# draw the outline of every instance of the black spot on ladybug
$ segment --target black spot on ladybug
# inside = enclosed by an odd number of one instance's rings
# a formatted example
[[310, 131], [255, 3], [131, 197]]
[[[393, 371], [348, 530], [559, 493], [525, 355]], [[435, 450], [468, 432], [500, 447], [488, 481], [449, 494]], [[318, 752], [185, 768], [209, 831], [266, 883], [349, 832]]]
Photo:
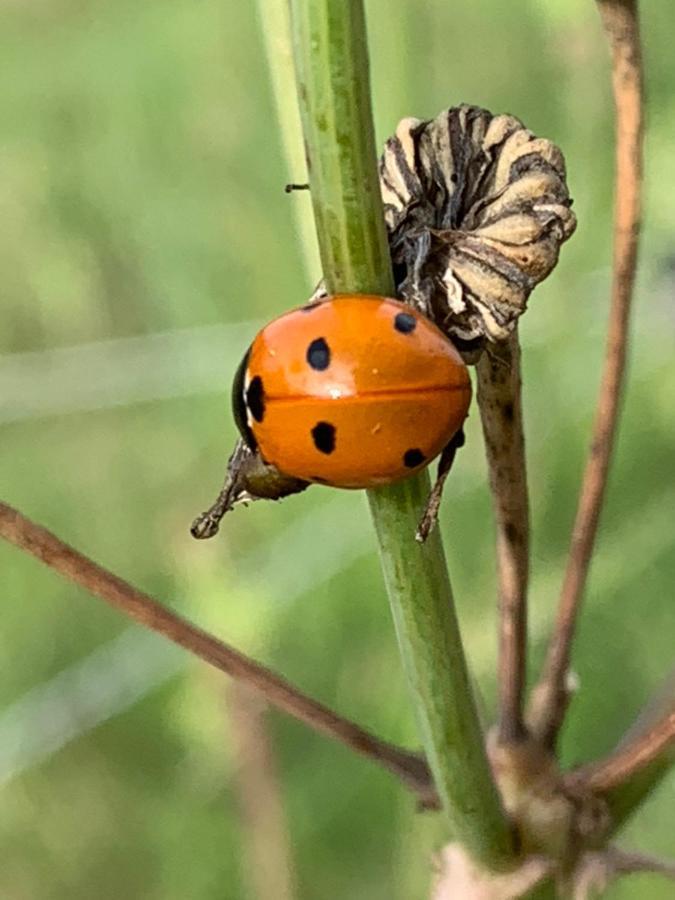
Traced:
[[258, 422], [262, 422], [265, 412], [264, 386], [260, 376], [255, 376], [251, 381], [246, 391], [246, 403], [247, 407], [254, 419]]
[[408, 313], [400, 312], [395, 317], [394, 322], [394, 326], [396, 330], [404, 334], [408, 334], [415, 330], [417, 323], [415, 317]]
[[404, 465], [408, 468], [415, 468], [425, 461], [425, 456], [419, 448], [411, 448], [406, 451], [403, 457]]
[[320, 337], [311, 342], [307, 350], [306, 357], [310, 367], [318, 371], [323, 371], [329, 367], [331, 354], [329, 346], [323, 337]]
[[311, 431], [313, 441], [317, 449], [324, 454], [330, 455], [335, 450], [335, 435], [336, 431], [335, 426], [327, 422], [319, 421]]

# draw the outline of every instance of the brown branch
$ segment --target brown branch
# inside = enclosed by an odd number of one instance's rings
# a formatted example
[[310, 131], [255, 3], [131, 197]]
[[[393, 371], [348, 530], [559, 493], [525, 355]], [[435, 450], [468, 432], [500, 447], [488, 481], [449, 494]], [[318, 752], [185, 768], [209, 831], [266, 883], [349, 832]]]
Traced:
[[566, 783], [572, 785], [580, 784], [592, 791], [602, 793], [612, 790], [627, 781], [675, 745], [675, 709], [672, 709], [664, 718], [634, 740], [619, 747], [605, 758], [580, 767], [565, 778]]
[[[675, 744], [671, 743], [667, 748], [624, 782], [608, 792], [605, 797], [610, 807], [614, 831], [618, 830], [624, 822], [662, 780], [675, 764]], [[675, 668], [666, 679], [615, 748], [618, 751], [638, 742], [661, 721], [675, 711]]]
[[597, 0], [612, 52], [613, 88], [616, 111], [616, 199], [614, 233], [614, 268], [606, 355], [589, 456], [584, 475], [553, 635], [548, 650], [540, 683], [533, 696], [529, 720], [535, 734], [549, 746], [554, 745], [570, 699], [566, 684], [574, 633], [597, 531], [614, 443], [626, 366], [630, 309], [636, 270], [639, 228], [642, 167], [642, 69], [637, 0]]
[[[565, 780], [567, 784], [573, 786], [588, 776], [603, 787], [594, 788], [603, 792], [611, 813], [612, 832], [618, 831], [625, 821], [650, 793], [675, 764], [675, 740], [667, 738], [675, 715], [675, 669], [665, 680], [614, 749], [607, 759], [590, 764], [566, 775]], [[616, 780], [615, 776], [621, 769], [623, 774]]]
[[291, 849], [275, 752], [268, 717], [269, 706], [244, 685], [235, 681], [227, 693], [227, 705], [236, 761], [232, 779], [234, 791], [237, 797], [241, 820], [242, 874], [251, 896], [257, 900], [293, 900], [295, 895]]
[[675, 711], [675, 668], [673, 668], [642, 709], [636, 719], [624, 734], [618, 743], [616, 749], [621, 749], [636, 742], [653, 729], [655, 725]]
[[10, 506], [0, 502], [0, 536], [35, 557], [60, 574], [127, 615], [140, 624], [166, 637], [221, 671], [246, 683], [270, 703], [320, 733], [377, 762], [396, 776], [417, 795], [423, 806], [434, 806], [437, 802], [429, 770], [424, 760], [418, 756], [381, 740], [298, 690], [278, 675], [174, 613], [155, 600], [69, 546], [46, 529], [34, 523]]
[[675, 879], [675, 863], [638, 853], [628, 852], [612, 845], [599, 851], [591, 851], [583, 854], [572, 871], [571, 886], [573, 900], [588, 900], [605, 894], [611, 884], [620, 877], [637, 873], [652, 873]]
[[498, 345], [495, 355], [484, 353], [477, 365], [478, 401], [483, 429], [497, 532], [497, 563], [499, 587], [499, 715], [498, 732], [500, 741], [506, 743], [521, 739], [525, 732], [522, 720], [522, 704], [526, 673], [527, 611], [527, 590], [529, 570], [529, 511], [521, 398], [520, 349], [517, 330], [510, 337]]

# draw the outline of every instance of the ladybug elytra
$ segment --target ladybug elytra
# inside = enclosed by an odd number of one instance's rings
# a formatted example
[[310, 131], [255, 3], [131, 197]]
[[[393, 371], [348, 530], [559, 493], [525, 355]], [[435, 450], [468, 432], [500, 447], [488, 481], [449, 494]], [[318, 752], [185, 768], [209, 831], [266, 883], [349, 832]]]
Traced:
[[233, 414], [245, 442], [282, 473], [299, 479], [344, 488], [368, 488], [400, 480], [425, 466], [440, 453], [462, 426], [472, 397], [468, 370], [455, 347], [431, 321], [407, 305], [388, 298], [365, 295], [337, 295], [286, 313], [259, 331], [240, 366], [233, 385]]

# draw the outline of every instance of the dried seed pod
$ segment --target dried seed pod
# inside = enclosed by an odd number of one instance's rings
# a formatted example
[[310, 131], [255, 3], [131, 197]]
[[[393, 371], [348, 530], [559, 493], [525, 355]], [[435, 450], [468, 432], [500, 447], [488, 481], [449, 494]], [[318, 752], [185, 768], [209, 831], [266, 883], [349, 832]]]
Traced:
[[404, 118], [386, 144], [380, 163], [380, 179], [393, 262], [399, 275], [400, 296], [430, 316], [447, 333], [460, 341], [501, 340], [511, 332], [533, 288], [550, 273], [557, 261], [561, 243], [571, 236], [576, 224], [566, 183], [564, 159], [559, 149], [548, 140], [535, 137], [515, 116], [494, 116], [482, 108], [464, 105], [444, 111], [432, 121]]

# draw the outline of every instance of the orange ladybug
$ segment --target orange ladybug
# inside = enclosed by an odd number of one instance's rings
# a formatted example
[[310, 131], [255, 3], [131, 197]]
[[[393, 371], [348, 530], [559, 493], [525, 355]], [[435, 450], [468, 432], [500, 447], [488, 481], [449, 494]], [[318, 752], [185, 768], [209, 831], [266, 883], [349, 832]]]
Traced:
[[467, 414], [471, 397], [469, 371], [454, 346], [431, 321], [410, 307], [392, 299], [368, 295], [336, 295], [289, 312], [274, 320], [258, 333], [240, 365], [233, 386], [233, 413], [245, 443], [287, 476], [342, 488], [368, 488], [402, 479], [427, 465], [458, 433]]

